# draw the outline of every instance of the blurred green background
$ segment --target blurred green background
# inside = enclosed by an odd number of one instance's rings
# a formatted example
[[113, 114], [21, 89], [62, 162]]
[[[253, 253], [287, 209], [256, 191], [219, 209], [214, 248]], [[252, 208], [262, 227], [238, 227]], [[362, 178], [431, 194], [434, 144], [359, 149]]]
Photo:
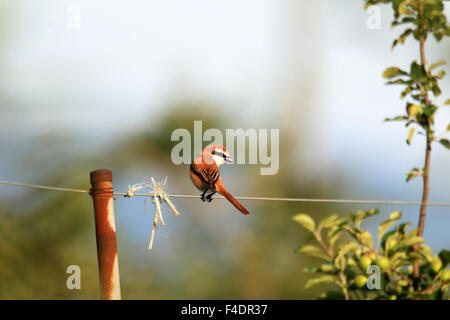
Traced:
[[[129, 184], [168, 177], [168, 193], [198, 194], [188, 178], [186, 165], [175, 166], [170, 160], [172, 130], [182, 127], [192, 131], [194, 120], [203, 120], [203, 128], [280, 128], [280, 170], [276, 176], [260, 176], [259, 165], [230, 165], [221, 168], [224, 184], [233, 195], [246, 196], [419, 200], [421, 182], [404, 183], [406, 171], [423, 163], [422, 142], [418, 141], [410, 148], [404, 143], [407, 132], [399, 126], [380, 123], [387, 116], [399, 113], [398, 90], [384, 87], [381, 73], [384, 67], [401, 64], [417, 56], [417, 46], [411, 42], [393, 52], [389, 50], [394, 35], [390, 29], [390, 8], [381, 8], [380, 29], [369, 29], [362, 1], [226, 1], [94, 1], [0, 1], [0, 179], [88, 189], [90, 171], [104, 167], [113, 170], [115, 191], [125, 193]], [[149, 200], [116, 198], [115, 205], [122, 298], [131, 299], [313, 299], [321, 289], [302, 289], [308, 276], [302, 269], [314, 261], [293, 251], [306, 240], [304, 230], [290, 218], [303, 211], [319, 219], [331, 213], [345, 214], [365, 206], [242, 201], [252, 214], [244, 217], [222, 199], [207, 204], [195, 199], [174, 199], [181, 215], [174, 218], [168, 210], [164, 210], [166, 226], [157, 232], [153, 250], [147, 251], [153, 216]], [[96, 299], [100, 297], [92, 204], [89, 195], [26, 189], [0, 185], [0, 299]], [[448, 208], [430, 208], [424, 236], [435, 253], [450, 244]], [[449, 153], [437, 147], [433, 152], [431, 201], [449, 201]], [[81, 290], [66, 289], [66, 267], [73, 264], [81, 266]], [[417, 223], [418, 207], [385, 207], [380, 216], [372, 219], [373, 226], [391, 211], [402, 210], [405, 220]], [[450, 59], [448, 42], [438, 47], [430, 41], [430, 60]], [[80, 13], [80, 28], [71, 29], [67, 24], [74, 5]], [[443, 111], [438, 128], [448, 125], [449, 111]], [[445, 100], [449, 83], [448, 77], [442, 85]]]

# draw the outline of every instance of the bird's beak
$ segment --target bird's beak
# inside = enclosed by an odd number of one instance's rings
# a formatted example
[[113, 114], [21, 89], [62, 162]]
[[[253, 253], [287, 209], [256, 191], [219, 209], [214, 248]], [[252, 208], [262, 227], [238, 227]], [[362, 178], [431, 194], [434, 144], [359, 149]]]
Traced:
[[227, 161], [225, 162], [233, 163], [233, 159], [229, 156], [227, 156], [225, 160]]

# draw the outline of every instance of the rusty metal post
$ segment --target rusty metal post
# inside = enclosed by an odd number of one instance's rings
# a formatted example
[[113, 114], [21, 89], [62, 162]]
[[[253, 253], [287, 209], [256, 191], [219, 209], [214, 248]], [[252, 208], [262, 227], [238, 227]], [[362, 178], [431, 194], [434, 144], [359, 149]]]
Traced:
[[105, 300], [121, 300], [119, 273], [118, 258], [116, 240], [116, 232], [114, 214], [112, 179], [112, 172], [109, 170], [101, 169], [90, 172], [91, 189], [90, 193], [93, 199], [95, 217], [96, 237], [101, 290], [101, 297]]

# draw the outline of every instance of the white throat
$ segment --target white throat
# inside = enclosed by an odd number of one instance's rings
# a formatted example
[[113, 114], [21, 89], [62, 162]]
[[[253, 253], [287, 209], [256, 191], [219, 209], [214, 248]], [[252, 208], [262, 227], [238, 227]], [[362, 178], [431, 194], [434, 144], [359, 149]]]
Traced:
[[216, 155], [212, 155], [213, 158], [215, 162], [218, 167], [225, 163], [225, 159], [222, 157], [220, 157]]

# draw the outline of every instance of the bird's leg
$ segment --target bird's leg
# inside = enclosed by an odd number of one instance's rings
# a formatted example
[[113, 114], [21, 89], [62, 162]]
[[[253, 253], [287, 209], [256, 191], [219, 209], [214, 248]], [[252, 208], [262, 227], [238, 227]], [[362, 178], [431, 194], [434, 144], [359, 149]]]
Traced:
[[206, 200], [209, 202], [211, 202], [213, 200], [212, 197], [216, 192], [215, 190], [214, 192], [213, 192], [206, 196]]
[[206, 200], [205, 196], [208, 190], [207, 188], [201, 195], [201, 199], [202, 201], [206, 201]]

